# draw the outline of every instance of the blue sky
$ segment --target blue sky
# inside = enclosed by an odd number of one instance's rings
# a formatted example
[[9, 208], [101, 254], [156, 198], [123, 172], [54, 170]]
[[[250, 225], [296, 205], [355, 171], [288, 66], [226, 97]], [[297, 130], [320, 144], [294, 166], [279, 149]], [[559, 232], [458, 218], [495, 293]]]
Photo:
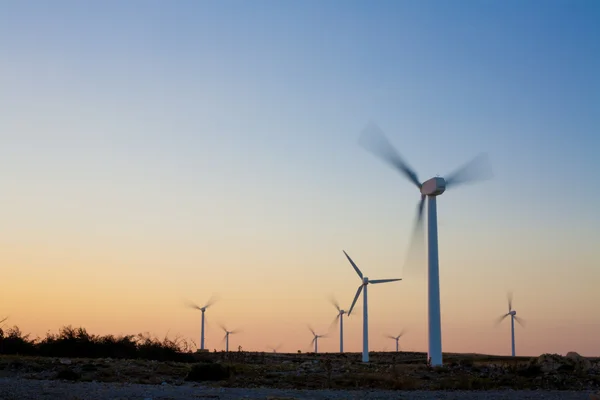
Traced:
[[[458, 286], [468, 291], [474, 282], [496, 280], [500, 298], [507, 286], [534, 293], [525, 283], [540, 279], [544, 294], [560, 281], [574, 291], [599, 277], [594, 267], [600, 260], [595, 246], [600, 215], [596, 209], [600, 111], [600, 5], [593, 1], [462, 2], [418, 1], [341, 2], [207, 1], [6, 2], [0, 17], [0, 162], [4, 184], [1, 237], [5, 246], [51, 246], [113, 254], [114, 259], [141, 259], [149, 247], [156, 251], [155, 275], [165, 277], [164, 267], [172, 257], [187, 258], [188, 266], [169, 271], [170, 277], [201, 273], [202, 258], [221, 260], [221, 247], [230, 249], [221, 266], [234, 274], [246, 261], [260, 275], [314, 277], [333, 260], [344, 265], [341, 249], [381, 267], [381, 274], [400, 274], [418, 194], [408, 182], [356, 145], [360, 131], [370, 119], [375, 119], [423, 180], [448, 173], [481, 151], [488, 151], [495, 172], [495, 180], [445, 193], [439, 204], [441, 267], [449, 263], [447, 286], [464, 276], [471, 278]], [[266, 266], [304, 257], [307, 261], [276, 272]], [[519, 273], [525, 277], [520, 284], [509, 279]]]

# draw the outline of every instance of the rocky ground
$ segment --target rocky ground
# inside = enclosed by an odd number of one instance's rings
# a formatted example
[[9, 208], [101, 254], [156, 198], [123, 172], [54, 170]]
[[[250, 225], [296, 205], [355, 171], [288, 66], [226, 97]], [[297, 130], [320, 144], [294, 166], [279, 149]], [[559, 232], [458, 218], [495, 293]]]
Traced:
[[154, 399], [182, 399], [203, 398], [226, 399], [426, 399], [514, 398], [531, 399], [588, 399], [589, 394], [600, 390], [600, 360], [584, 358], [572, 352], [566, 357], [555, 355], [543, 355], [537, 358], [514, 358], [473, 355], [445, 355], [445, 367], [431, 368], [423, 363], [424, 355], [415, 353], [373, 353], [369, 365], [361, 364], [359, 354], [282, 354], [234, 352], [199, 354], [196, 363], [161, 362], [140, 360], [90, 359], [71, 359], [7, 356], [0, 357], [0, 399]]

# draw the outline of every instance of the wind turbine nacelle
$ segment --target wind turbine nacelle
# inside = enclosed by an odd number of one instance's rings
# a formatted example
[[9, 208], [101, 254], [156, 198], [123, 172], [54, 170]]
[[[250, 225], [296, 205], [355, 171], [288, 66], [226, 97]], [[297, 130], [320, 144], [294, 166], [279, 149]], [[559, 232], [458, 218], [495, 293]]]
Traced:
[[421, 194], [428, 196], [436, 196], [441, 195], [445, 191], [446, 187], [446, 183], [443, 177], [434, 177], [424, 182], [421, 186]]
[[510, 315], [515, 316], [516, 315], [516, 311], [513, 310], [509, 312]]

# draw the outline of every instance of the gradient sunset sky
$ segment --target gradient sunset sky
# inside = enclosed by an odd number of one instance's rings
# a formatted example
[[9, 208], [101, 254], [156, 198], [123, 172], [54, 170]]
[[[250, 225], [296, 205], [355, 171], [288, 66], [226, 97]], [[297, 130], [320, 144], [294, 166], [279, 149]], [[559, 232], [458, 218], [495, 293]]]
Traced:
[[[282, 342], [281, 351], [309, 350], [312, 337], [306, 326], [325, 332], [337, 313], [326, 297], [333, 295], [348, 308], [360, 281], [341, 252], [345, 249], [369, 278], [405, 278], [400, 282], [369, 287], [370, 349], [393, 350], [394, 341], [383, 337], [406, 329], [402, 349], [427, 351], [425, 272], [409, 276], [403, 268], [419, 193], [408, 181], [357, 145], [360, 132], [370, 119], [377, 122], [422, 180], [450, 172], [480, 152], [489, 152], [495, 179], [449, 191], [438, 200], [443, 351], [510, 354], [510, 322], [495, 327], [494, 320], [506, 312], [506, 291], [514, 291], [514, 307], [528, 325], [515, 329], [518, 355], [573, 352], [600, 357], [600, 213], [598, 209], [600, 190], [600, 1], [264, 1], [0, 1], [0, 315], [34, 337], [72, 323], [96, 334], [149, 332], [159, 336], [180, 334], [199, 343], [200, 314], [182, 305], [185, 298], [202, 304], [215, 292], [222, 299], [208, 310], [207, 348], [224, 348], [219, 322], [244, 331], [230, 338], [230, 347], [261, 351]], [[346, 351], [360, 351], [362, 307], [346, 323]], [[319, 343], [321, 351], [338, 350], [336, 333]]]

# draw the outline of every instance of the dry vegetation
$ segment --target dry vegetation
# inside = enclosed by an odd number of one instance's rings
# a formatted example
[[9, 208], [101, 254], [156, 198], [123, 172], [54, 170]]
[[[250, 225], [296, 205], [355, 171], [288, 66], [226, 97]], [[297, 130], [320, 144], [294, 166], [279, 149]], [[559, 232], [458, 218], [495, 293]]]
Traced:
[[567, 390], [598, 390], [600, 386], [600, 359], [588, 359], [575, 355], [568, 357], [546, 354], [538, 358], [520, 357], [515, 358], [469, 354], [445, 354], [445, 367], [433, 368], [425, 365], [425, 353], [371, 353], [371, 362], [366, 365], [360, 362], [360, 353], [334, 354], [287, 354], [240, 352], [191, 353], [183, 341], [165, 339], [161, 340], [142, 335], [121, 337], [88, 335], [84, 329], [65, 327], [56, 335], [48, 335], [45, 339], [31, 340], [16, 329], [0, 332], [0, 377], [20, 377], [32, 379], [57, 379], [77, 381], [120, 382], [175, 385], [190, 381], [202, 382], [209, 386], [250, 388], [267, 387], [286, 389], [359, 389], [430, 390], [550, 389]]

